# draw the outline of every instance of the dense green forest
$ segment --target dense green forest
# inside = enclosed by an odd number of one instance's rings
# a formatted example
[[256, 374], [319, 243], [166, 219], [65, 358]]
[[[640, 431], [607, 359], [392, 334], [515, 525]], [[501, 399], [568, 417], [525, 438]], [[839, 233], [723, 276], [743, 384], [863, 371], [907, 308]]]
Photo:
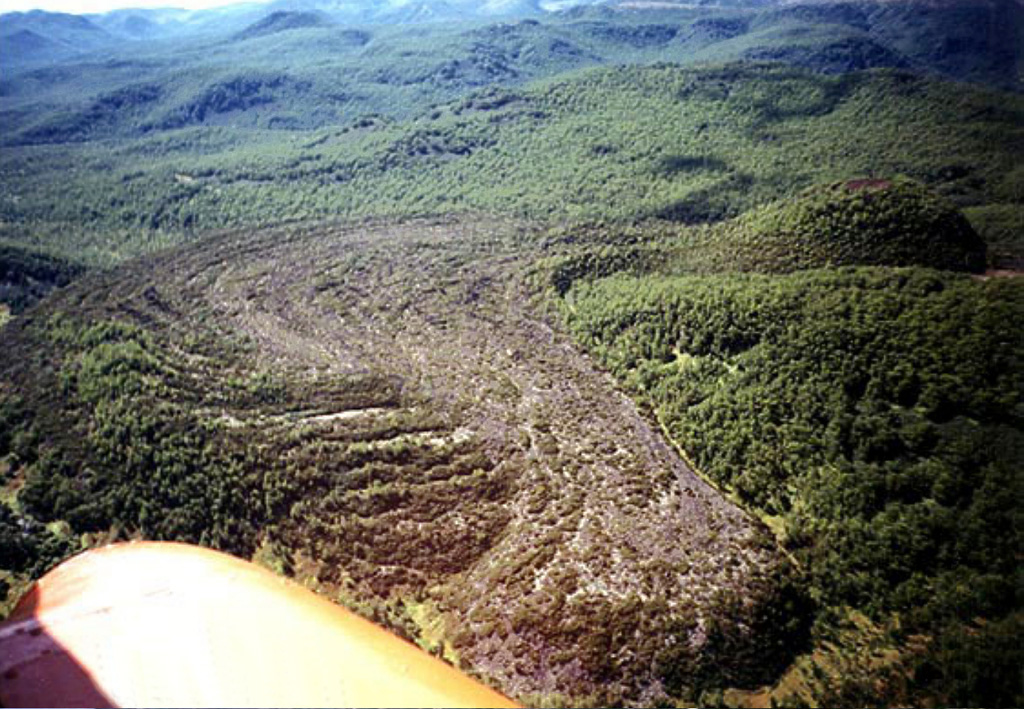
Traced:
[[114, 540], [161, 539], [200, 543], [260, 562], [381, 623], [529, 705], [1019, 706], [1024, 703], [1021, 669], [1024, 401], [1024, 103], [1020, 91], [1024, 10], [1011, 1], [736, 3], [568, 3], [557, 13], [534, 3], [391, 3], [124, 11], [86, 17], [41, 13], [0, 14], [0, 605], [6, 612], [32, 581], [67, 556]]
[[[1006, 642], [1020, 632], [1018, 551], [1022, 543], [1019, 515], [1022, 487], [1019, 465], [1024, 456], [1020, 317], [1024, 314], [1024, 289], [1006, 281], [978, 282], [933, 271], [852, 269], [805, 272], [789, 276], [611, 277], [573, 287], [565, 296], [572, 326], [583, 342], [635, 392], [704, 473], [746, 506], [775, 521], [779, 536], [806, 572], [823, 619], [851, 607], [883, 621], [899, 616], [899, 634], [934, 633], [942, 653], [954, 637], [973, 635], [971, 673], [963, 674], [964, 657], [927, 656], [914, 681], [939, 688], [943, 703], [1015, 704], [1020, 698], [1018, 653], [1005, 658]], [[846, 703], [862, 700], [869, 687], [853, 687], [859, 694], [838, 697]]]
[[[568, 252], [542, 262], [541, 271], [577, 339], [615, 374], [705, 476], [766, 522], [806, 575], [816, 607], [816, 637], [829, 640], [859, 612], [879, 625], [874, 645], [902, 647], [901, 672], [869, 671], [867, 656], [825, 672], [820, 650], [809, 656], [811, 680], [795, 672], [766, 696], [784, 704], [808, 699], [806, 686], [818, 684], [815, 701], [853, 705], [869, 701], [881, 682], [894, 702], [916, 703], [930, 695], [943, 704], [1014, 705], [1020, 701], [1019, 652], [1008, 649], [1021, 624], [1018, 562], [1024, 445], [1020, 327], [1024, 292], [1019, 281], [984, 280], [931, 269], [968, 270], [984, 265], [984, 247], [952, 207], [912, 183], [864, 180], [816, 187], [712, 228], [638, 229], [609, 226], [553, 232], [548, 245], [569, 244]], [[931, 638], [928, 650], [910, 650], [919, 635]]]
[[[9, 147], [0, 173], [14, 188], [0, 203], [0, 238], [60, 253], [71, 240], [76, 258], [103, 264], [182, 240], [202, 229], [345, 216], [502, 212], [547, 219], [662, 219], [686, 223], [716, 221], [817, 183], [854, 177], [904, 175], [931, 185], [962, 206], [1000, 205], [1001, 212], [985, 211], [976, 223], [1004, 240], [1006, 221], [1020, 223], [1024, 108], [1020, 97], [887, 71], [824, 77], [803, 70], [747, 65], [693, 69], [667, 65], [593, 70], [521, 90], [487, 89], [406, 122], [370, 116], [333, 128], [303, 133], [195, 127], [160, 132], [128, 141]], [[77, 167], [70, 175], [63, 167], [71, 156]]]

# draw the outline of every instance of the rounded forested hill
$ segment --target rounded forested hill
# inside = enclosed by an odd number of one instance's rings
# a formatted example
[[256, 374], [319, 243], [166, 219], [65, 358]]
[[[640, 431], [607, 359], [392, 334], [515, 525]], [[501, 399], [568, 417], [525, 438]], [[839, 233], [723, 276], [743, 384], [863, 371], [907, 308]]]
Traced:
[[926, 187], [910, 180], [859, 179], [820, 185], [807, 189], [792, 198], [771, 203], [737, 218], [729, 227], [741, 265], [749, 262], [783, 271], [832, 265], [924, 266], [947, 270], [978, 272], [985, 270], [986, 245], [958, 208]]

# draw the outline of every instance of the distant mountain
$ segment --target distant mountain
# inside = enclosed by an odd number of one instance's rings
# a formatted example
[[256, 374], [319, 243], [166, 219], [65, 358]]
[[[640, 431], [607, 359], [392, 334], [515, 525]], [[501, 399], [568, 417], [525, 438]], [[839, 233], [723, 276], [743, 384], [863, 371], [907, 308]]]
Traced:
[[276, 11], [251, 25], [234, 36], [241, 40], [270, 35], [289, 30], [313, 27], [327, 26], [333, 24], [330, 19], [318, 12], [298, 12]]
[[871, 3], [866, 12], [870, 35], [876, 40], [906, 56], [916, 64], [958, 78], [984, 82], [995, 76], [1002, 77], [1005, 86], [1020, 86], [1020, 69], [1024, 67], [1024, 5], [1014, 0], [922, 0], [912, 3], [891, 1]]
[[12, 33], [3, 35], [4, 52], [19, 56], [27, 56], [48, 54], [67, 51], [68, 46], [42, 36], [34, 31], [26, 29], [21, 29]]
[[[338, 33], [357, 31], [365, 35], [369, 26], [432, 25], [437, 41], [408, 37], [403, 48], [375, 46], [372, 64], [360, 64], [356, 70], [373, 83], [452, 83], [452, 74], [464, 85], [480, 85], [500, 76], [507, 80], [522, 80], [590, 63], [645, 61], [695, 62], [764, 61], [787, 63], [827, 74], [882, 67], [930, 72], [956, 79], [1020, 90], [1024, 56], [1024, 6], [1012, 0], [717, 0], [712, 4], [666, 0], [340, 0], [274, 0], [268, 4], [244, 3], [198, 11], [175, 9], [134, 9], [84, 17], [43, 12], [0, 14], [0, 69], [9, 70], [61, 61], [99, 49], [118, 53], [120, 43], [197, 38], [217, 43], [225, 66], [239, 64], [229, 44], [303, 28], [324, 27], [324, 33], [299, 33], [285, 48], [278, 39], [245, 62], [291, 70], [314, 59], [331, 61], [365, 44]], [[460, 22], [482, 23], [500, 19], [538, 21], [539, 25], [499, 28], [481, 37], [455, 36]], [[158, 62], [181, 61], [178, 48], [163, 44]], [[353, 92], [330, 89], [332, 97]], [[97, 81], [94, 96], [106, 89]]]
[[[156, 8], [130, 8], [114, 10], [109, 12], [80, 15], [47, 12], [39, 10], [0, 14], [0, 38], [6, 38], [23, 29], [74, 48], [87, 50], [111, 45], [120, 40], [149, 39], [179, 36], [197, 33], [207, 34], [211, 32], [222, 33], [236, 30], [269, 14], [265, 5], [258, 3], [237, 3], [232, 5], [202, 10], [190, 10], [172, 7]], [[0, 54], [6, 61], [10, 53], [7, 47], [0, 43]]]
[[0, 36], [6, 37], [20, 31], [27, 30], [52, 40], [87, 49], [108, 44], [114, 39], [111, 35], [95, 25], [86, 17], [76, 14], [69, 14], [61, 12], [46, 12], [42, 10], [33, 10], [29, 12], [10, 12], [0, 15]]
[[478, 14], [485, 15], [504, 16], [538, 14], [545, 11], [544, 10], [539, 0], [487, 0], [489, 1], [479, 3]]
[[34, 10], [27, 12], [17, 12], [0, 15], [0, 31], [4, 36], [25, 29], [45, 35], [49, 38], [84, 47], [94, 47], [109, 43], [112, 39], [111, 35], [83, 16], [63, 13], [53, 13], [40, 10]]
[[54, 60], [106, 46], [116, 42], [116, 38], [83, 16], [34, 10], [29, 12], [19, 12], [0, 15], [0, 58], [5, 65]]
[[[1024, 62], [1024, 4], [1016, 0], [739, 0], [712, 4], [685, 0], [610, 0], [599, 7], [623, 18], [670, 12], [704, 12], [708, 17], [699, 19], [679, 37], [714, 47], [705, 58], [716, 60], [750, 59], [785, 62], [829, 73], [876, 67], [909, 68], [937, 73], [953, 78], [996, 85], [1019, 90]], [[722, 13], [726, 6], [736, 9], [730, 16]]]
[[147, 18], [136, 14], [125, 16], [121, 21], [118, 26], [120, 33], [129, 36], [138, 38], [153, 37], [151, 36], [162, 34], [160, 26]]
[[[407, 24], [479, 18], [502, 18], [523, 17], [545, 13], [539, 0], [366, 0], [354, 2], [350, 0], [276, 0], [265, 7], [272, 12], [320, 12], [341, 23], [366, 24]], [[586, 0], [572, 0], [571, 5], [586, 4]]]
[[188, 19], [193, 14], [189, 11], [169, 8], [155, 9], [134, 9], [117, 10], [107, 13], [87, 16], [93, 23], [113, 35], [127, 39], [151, 39], [175, 35], [188, 29]]

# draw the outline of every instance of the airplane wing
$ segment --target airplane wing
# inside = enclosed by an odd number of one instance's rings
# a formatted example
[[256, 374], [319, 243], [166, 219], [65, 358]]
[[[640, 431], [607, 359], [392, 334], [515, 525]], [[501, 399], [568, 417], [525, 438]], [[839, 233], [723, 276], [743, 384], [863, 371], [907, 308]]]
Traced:
[[133, 542], [88, 551], [61, 564], [35, 583], [0, 629], [0, 703], [4, 706], [179, 706], [513, 707], [518, 705], [447, 664], [372, 623], [294, 583], [250, 563], [216, 551], [177, 543]]

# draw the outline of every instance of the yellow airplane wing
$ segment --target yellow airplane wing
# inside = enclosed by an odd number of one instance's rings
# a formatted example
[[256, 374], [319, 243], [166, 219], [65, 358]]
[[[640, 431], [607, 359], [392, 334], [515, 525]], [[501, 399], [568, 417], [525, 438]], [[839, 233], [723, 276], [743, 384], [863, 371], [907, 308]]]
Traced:
[[21, 600], [9, 620], [0, 627], [0, 703], [4, 706], [199, 706], [490, 707], [515, 707], [513, 702], [404, 640], [299, 586], [250, 563], [218, 552], [185, 544], [137, 542], [91, 550], [65, 562], [38, 581]]

